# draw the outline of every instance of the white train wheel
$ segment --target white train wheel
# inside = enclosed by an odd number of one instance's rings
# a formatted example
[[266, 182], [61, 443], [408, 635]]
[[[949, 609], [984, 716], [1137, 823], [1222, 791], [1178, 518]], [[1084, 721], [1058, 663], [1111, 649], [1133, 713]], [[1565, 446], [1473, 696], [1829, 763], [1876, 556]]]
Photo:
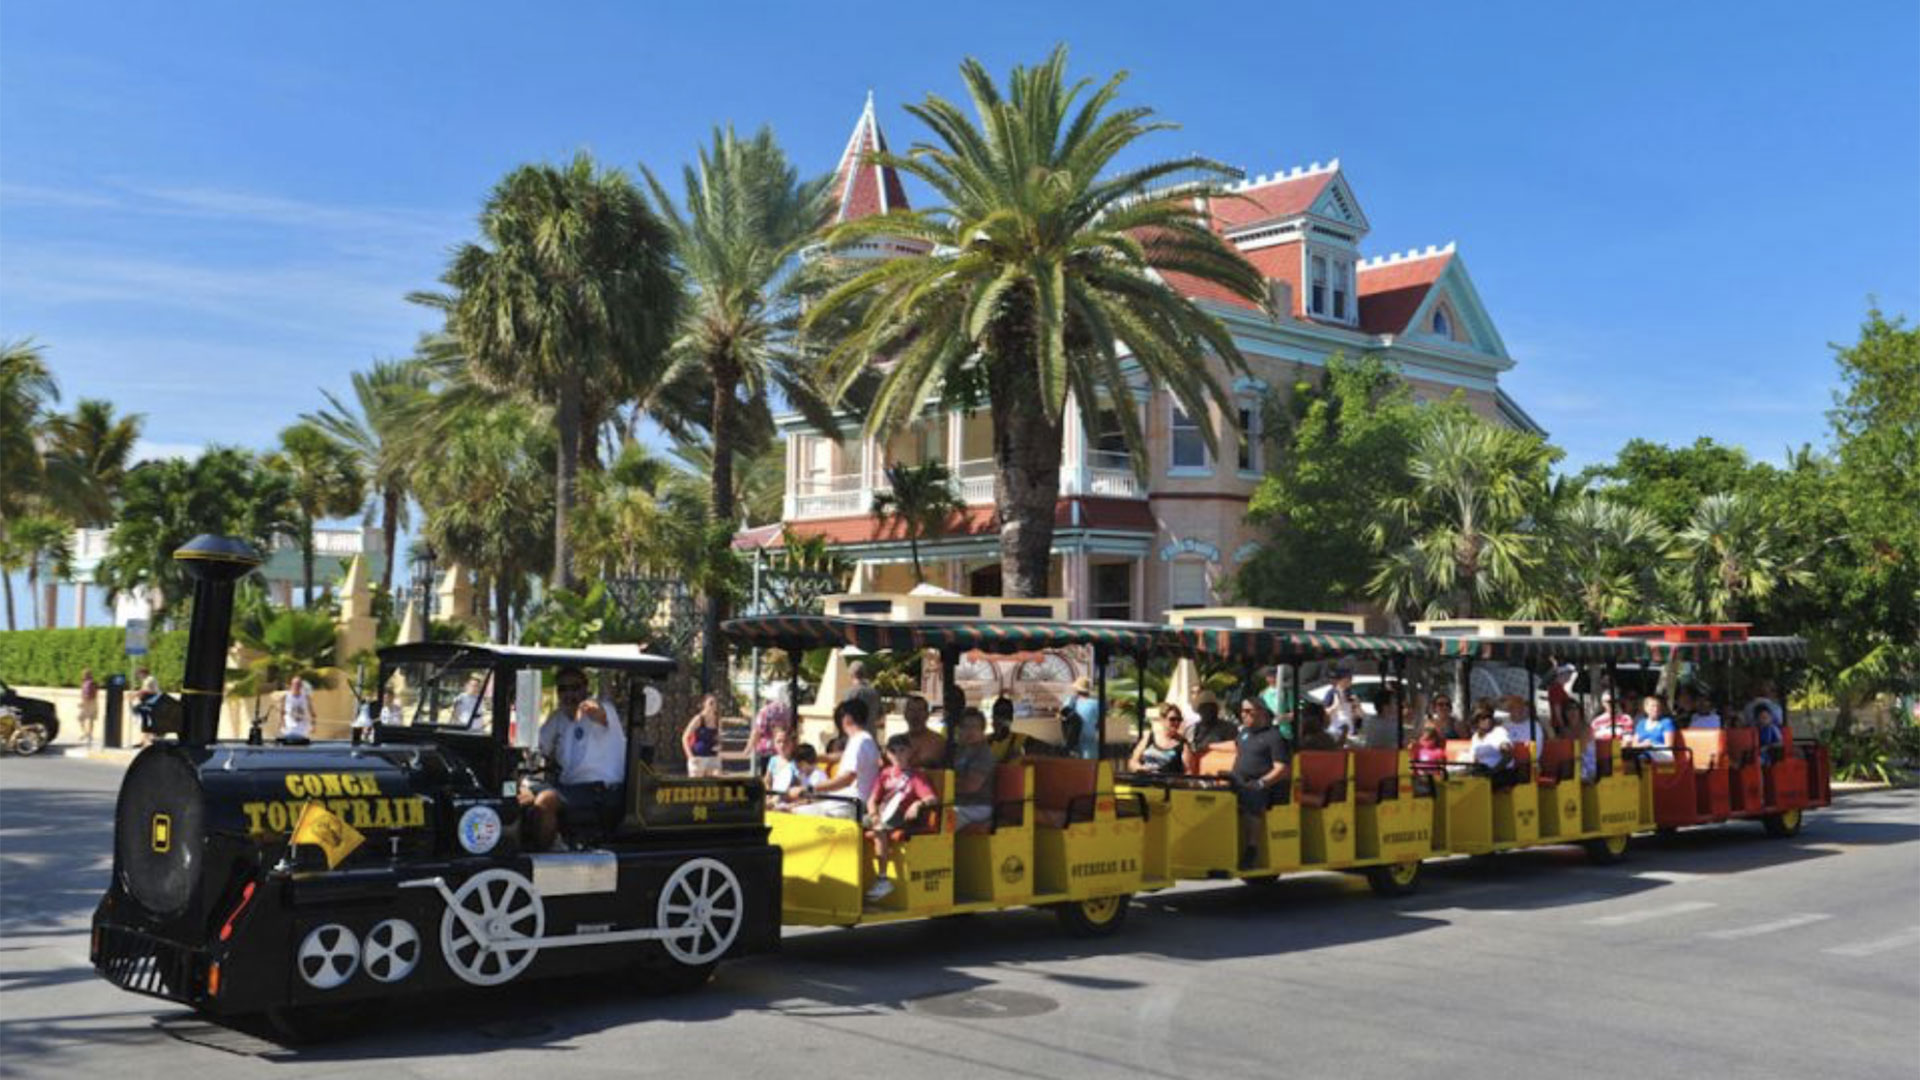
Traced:
[[387, 919], [375, 925], [366, 935], [362, 951], [362, 965], [370, 977], [381, 983], [396, 983], [410, 975], [416, 967], [421, 954], [421, 941], [418, 933], [410, 923], [401, 919]]
[[489, 869], [472, 876], [456, 890], [440, 923], [441, 952], [450, 969], [464, 981], [474, 985], [491, 986], [507, 982], [522, 973], [538, 953], [538, 946], [532, 942], [544, 933], [544, 904], [531, 882], [521, 874], [507, 869]]
[[315, 928], [306, 935], [297, 951], [296, 966], [302, 978], [315, 989], [330, 990], [345, 984], [358, 968], [360, 960], [360, 944], [355, 934], [340, 923], [328, 923]]
[[724, 863], [712, 858], [697, 858], [682, 864], [671, 875], [661, 893], [657, 911], [657, 924], [661, 929], [688, 931], [661, 939], [666, 951], [679, 963], [691, 966], [708, 964], [718, 960], [736, 940], [744, 920], [744, 895], [735, 873]]

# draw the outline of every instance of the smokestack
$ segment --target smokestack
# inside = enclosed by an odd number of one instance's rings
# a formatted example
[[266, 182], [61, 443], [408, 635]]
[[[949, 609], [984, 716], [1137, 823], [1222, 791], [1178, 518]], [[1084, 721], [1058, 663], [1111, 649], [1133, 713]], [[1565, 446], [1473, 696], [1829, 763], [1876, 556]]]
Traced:
[[183, 742], [210, 743], [216, 740], [229, 645], [235, 582], [261, 564], [261, 557], [241, 540], [204, 533], [177, 550], [173, 556], [194, 580], [194, 598], [183, 680], [184, 718]]

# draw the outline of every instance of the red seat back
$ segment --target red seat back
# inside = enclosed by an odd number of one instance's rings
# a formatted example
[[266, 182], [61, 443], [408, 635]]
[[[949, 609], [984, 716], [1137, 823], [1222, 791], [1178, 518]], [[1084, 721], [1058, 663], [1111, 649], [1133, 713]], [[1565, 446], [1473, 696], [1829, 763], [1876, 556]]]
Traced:
[[1397, 781], [1399, 770], [1400, 751], [1383, 749], [1354, 750], [1355, 784], [1356, 791], [1382, 798], [1393, 797], [1397, 792]]
[[1097, 763], [1093, 761], [1061, 758], [1044, 758], [1031, 761], [1035, 774], [1035, 803], [1037, 808], [1065, 814], [1076, 799], [1084, 802], [1096, 794], [1097, 782]]
[[1320, 795], [1328, 802], [1341, 801], [1345, 795], [1347, 751], [1302, 751], [1294, 756], [1293, 766], [1304, 790], [1309, 793]]
[[1750, 728], [1728, 729], [1724, 732], [1726, 751], [1730, 763], [1738, 768], [1752, 763], [1757, 759], [1758, 741], [1758, 732]]
[[1726, 753], [1725, 732], [1717, 729], [1701, 730], [1686, 729], [1680, 732], [1685, 746], [1690, 750], [1695, 769], [1713, 769], [1726, 767]]
[[1576, 755], [1575, 740], [1568, 738], [1557, 738], [1543, 741], [1540, 747], [1540, 776], [1557, 779], [1572, 779]]

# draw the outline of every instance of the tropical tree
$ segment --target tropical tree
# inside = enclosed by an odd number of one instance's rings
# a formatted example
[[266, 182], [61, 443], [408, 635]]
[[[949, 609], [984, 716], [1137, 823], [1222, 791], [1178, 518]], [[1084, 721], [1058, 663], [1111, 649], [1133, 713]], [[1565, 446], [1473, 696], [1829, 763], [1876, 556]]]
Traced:
[[366, 479], [370, 494], [366, 520], [371, 521], [377, 513], [386, 555], [379, 586], [384, 594], [391, 595], [399, 531], [408, 525], [409, 472], [415, 456], [428, 448], [417, 435], [417, 406], [430, 394], [431, 374], [425, 364], [412, 360], [376, 361], [370, 370], [352, 374], [352, 405], [323, 389], [328, 407], [316, 413], [302, 414], [301, 420], [315, 426], [353, 454], [358, 471]]
[[597, 404], [634, 396], [654, 381], [673, 330], [677, 291], [668, 256], [670, 237], [623, 172], [599, 169], [584, 152], [564, 166], [526, 165], [508, 174], [492, 192], [479, 219], [483, 240], [457, 248], [442, 281], [454, 291], [444, 301], [451, 329], [481, 382], [523, 393], [551, 407], [558, 438], [552, 505], [552, 584], [564, 587], [574, 582], [569, 530], [582, 454], [595, 440], [589, 410]]
[[321, 610], [276, 609], [263, 604], [255, 606], [237, 606], [232, 628], [234, 641], [240, 646], [243, 664], [227, 671], [227, 691], [235, 697], [255, 699], [255, 725], [262, 721], [260, 698], [287, 686], [295, 676], [318, 690], [335, 687], [342, 673], [337, 654], [337, 629], [333, 617]]
[[1650, 510], [1619, 503], [1596, 493], [1583, 491], [1566, 499], [1549, 515], [1545, 554], [1538, 564], [1538, 578], [1533, 590], [1545, 612], [1580, 620], [1589, 631], [1650, 616], [1660, 601], [1660, 573], [1673, 557], [1673, 539]]
[[1757, 500], [1736, 492], [1709, 495], [1701, 500], [1690, 523], [1675, 536], [1682, 556], [1676, 579], [1690, 617], [1710, 622], [1726, 622], [1749, 613], [1752, 604], [1766, 600], [1784, 585], [1805, 583], [1810, 577], [1781, 546], [1774, 527]]
[[918, 465], [894, 463], [885, 467], [886, 489], [874, 492], [870, 513], [883, 528], [892, 522], [908, 539], [916, 583], [925, 581], [919, 550], [920, 539], [938, 536], [954, 515], [964, 512], [965, 506], [955, 487], [952, 474], [943, 462], [929, 461]]
[[303, 420], [284, 429], [280, 434], [280, 449], [267, 458], [267, 467], [281, 472], [288, 478], [295, 538], [302, 554], [303, 605], [310, 607], [314, 604], [315, 526], [320, 519], [351, 514], [360, 509], [365, 485], [356, 454], [351, 447], [336, 441], [319, 425]]
[[528, 596], [527, 577], [539, 569], [544, 553], [552, 551], [556, 491], [552, 482], [555, 434], [545, 409], [512, 400], [464, 409], [457, 423], [448, 424], [446, 441], [415, 463], [411, 482], [424, 512], [426, 537], [442, 556], [477, 570], [491, 583], [495, 641], [507, 641], [511, 634], [513, 611]]
[[[785, 488], [784, 443], [769, 436], [735, 441], [732, 474], [734, 519], [749, 525], [770, 523], [781, 519]], [[677, 492], [688, 491], [697, 492], [710, 503], [714, 460], [710, 443], [703, 437], [675, 439], [669, 449], [673, 462], [666, 485]]]
[[1497, 599], [1521, 596], [1528, 573], [1539, 557], [1539, 541], [1531, 515], [1546, 493], [1548, 468], [1560, 454], [1534, 435], [1491, 423], [1457, 406], [1435, 406], [1424, 415], [1425, 422], [1413, 443], [1410, 492], [1384, 500], [1380, 518], [1369, 528], [1371, 542], [1383, 555], [1369, 587], [1372, 596], [1400, 614], [1420, 612], [1429, 617], [1471, 617]]
[[142, 430], [144, 418], [141, 414], [116, 415], [113, 404], [105, 399], [79, 399], [71, 411], [50, 417], [47, 423], [47, 452], [50, 496], [64, 516], [79, 526], [98, 526], [111, 522], [120, 485], [132, 463], [133, 452]]
[[[893, 211], [837, 225], [824, 239], [830, 250], [883, 236], [924, 243], [930, 254], [872, 264], [828, 292], [807, 314], [816, 329], [848, 316], [849, 330], [825, 353], [823, 374], [842, 395], [878, 361], [886, 364], [865, 423], [867, 434], [882, 437], [908, 424], [933, 397], [978, 393], [990, 405], [1003, 580], [1011, 596], [1035, 596], [1046, 590], [1066, 409], [1076, 405], [1092, 431], [1102, 401], [1127, 401], [1139, 382], [1165, 389], [1190, 416], [1235, 415], [1216, 371], [1244, 371], [1245, 362], [1224, 326], [1166, 283], [1157, 271], [1175, 271], [1264, 304], [1264, 280], [1207, 222], [1202, 206], [1232, 171], [1204, 158], [1188, 157], [1104, 172], [1148, 134], [1169, 128], [1146, 107], [1115, 107], [1124, 74], [1097, 87], [1067, 80], [1064, 47], [1040, 65], [1013, 69], [1004, 96], [981, 63], [970, 59], [961, 68], [975, 117], [936, 95], [909, 109], [936, 137], [903, 155], [875, 154], [871, 163], [897, 168], [928, 184], [944, 202], [930, 209]], [[1145, 446], [1134, 409], [1115, 410], [1138, 464]]]
[[41, 442], [42, 426], [48, 407], [59, 399], [59, 386], [46, 365], [43, 348], [30, 339], [0, 342], [0, 525], [26, 509], [27, 500], [41, 493], [46, 471]]
[[[47, 628], [54, 624], [55, 611], [43, 610], [40, 586], [40, 575], [43, 567], [51, 572], [56, 580], [70, 573], [72, 554], [72, 527], [70, 523], [52, 515], [35, 513], [15, 518], [8, 522], [9, 549], [23, 559], [36, 627]], [[13, 629], [11, 609], [9, 615], [9, 629]]]
[[241, 449], [212, 447], [192, 461], [174, 459], [144, 462], [129, 470], [123, 483], [120, 513], [109, 539], [109, 552], [96, 571], [96, 579], [106, 586], [110, 598], [144, 588], [156, 617], [168, 614], [170, 601], [189, 592], [188, 581], [171, 554], [198, 534], [212, 532], [240, 537], [264, 553], [277, 533], [291, 533], [297, 527], [292, 509], [291, 482], [285, 474], [265, 468], [258, 457]]

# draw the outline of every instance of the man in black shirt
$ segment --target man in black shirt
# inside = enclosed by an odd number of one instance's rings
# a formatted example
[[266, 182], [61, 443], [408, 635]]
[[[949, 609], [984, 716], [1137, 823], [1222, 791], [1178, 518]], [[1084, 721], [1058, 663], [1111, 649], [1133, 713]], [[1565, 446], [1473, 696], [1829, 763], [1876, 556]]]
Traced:
[[1271, 804], [1274, 787], [1286, 781], [1292, 749], [1272, 722], [1272, 715], [1258, 698], [1248, 698], [1241, 706], [1241, 726], [1237, 740], [1237, 754], [1231, 777], [1239, 800], [1243, 851], [1242, 868], [1254, 865], [1259, 855], [1256, 840], [1263, 825], [1264, 813]]

